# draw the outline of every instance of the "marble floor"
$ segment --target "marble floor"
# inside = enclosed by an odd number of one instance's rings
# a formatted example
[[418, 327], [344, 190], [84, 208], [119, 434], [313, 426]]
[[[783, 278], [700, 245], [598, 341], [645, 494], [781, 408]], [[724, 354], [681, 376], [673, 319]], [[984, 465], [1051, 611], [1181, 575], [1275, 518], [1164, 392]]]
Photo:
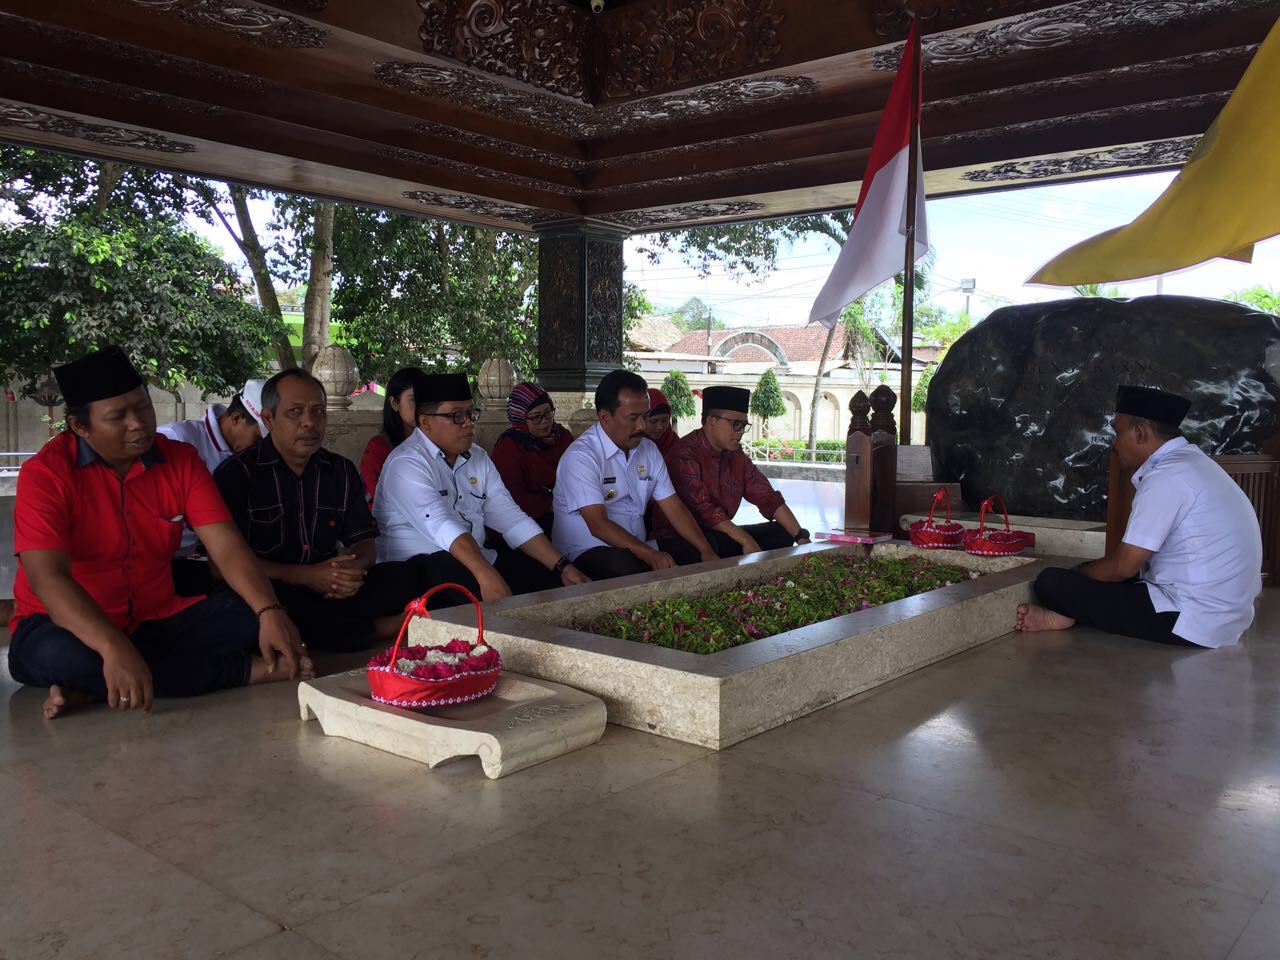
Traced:
[[90, 711], [48, 724], [39, 718], [40, 693], [3, 686], [0, 713], [0, 958], [231, 957], [237, 960], [425, 958], [980, 958], [1277, 960], [1280, 939], [1280, 591], [1267, 591], [1257, 626], [1239, 647], [1214, 652], [1167, 648], [1085, 632], [1005, 637], [717, 754], [615, 726], [595, 745], [499, 781], [486, 780], [474, 758], [434, 770], [321, 734], [316, 724], [299, 722], [292, 685], [242, 690], [188, 702], [165, 702], [149, 717]]

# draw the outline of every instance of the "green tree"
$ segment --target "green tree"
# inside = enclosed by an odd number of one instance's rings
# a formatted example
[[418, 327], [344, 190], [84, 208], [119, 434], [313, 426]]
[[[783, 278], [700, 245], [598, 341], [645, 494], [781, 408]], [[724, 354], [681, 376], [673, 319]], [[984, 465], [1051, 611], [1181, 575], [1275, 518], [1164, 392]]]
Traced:
[[1266, 286], [1258, 285], [1253, 287], [1231, 293], [1224, 299], [1252, 307], [1257, 310], [1274, 315], [1280, 316], [1280, 293]]
[[914, 386], [912, 395], [911, 408], [914, 413], [925, 412], [929, 386], [937, 369], [937, 364], [928, 364], [921, 373]]
[[726, 328], [725, 323], [714, 315], [713, 309], [698, 297], [691, 297], [669, 314], [670, 319], [677, 328], [685, 333]]
[[412, 364], [431, 370], [475, 370], [484, 359], [498, 354], [510, 359], [522, 377], [530, 374], [537, 364], [537, 245], [533, 238], [341, 204], [336, 211], [334, 230], [334, 316], [341, 324], [341, 339], [351, 350], [365, 378], [386, 380], [397, 368]]
[[692, 418], [696, 412], [696, 407], [693, 393], [685, 374], [677, 369], [668, 373], [662, 382], [660, 389], [667, 398], [671, 406], [673, 419]]
[[967, 314], [962, 311], [955, 314], [943, 313], [939, 316], [927, 320], [917, 328], [923, 337], [940, 345], [944, 352], [973, 327], [975, 321]]
[[170, 392], [187, 381], [208, 392], [232, 394], [244, 380], [261, 373], [270, 329], [260, 309], [246, 301], [247, 292], [236, 273], [205, 241], [166, 218], [148, 218], [128, 209], [113, 216], [76, 215], [50, 223], [32, 222], [0, 226], [0, 376], [30, 396], [52, 367], [110, 343], [120, 343], [149, 382]]
[[639, 320], [654, 313], [655, 308], [642, 289], [630, 281], [626, 281], [624, 285], [623, 320], [623, 331], [631, 330]]
[[768, 423], [771, 418], [785, 415], [787, 409], [778, 380], [772, 369], [768, 369], [762, 374], [751, 396], [749, 407], [750, 413], [763, 421], [763, 433], [766, 438], [769, 432]]

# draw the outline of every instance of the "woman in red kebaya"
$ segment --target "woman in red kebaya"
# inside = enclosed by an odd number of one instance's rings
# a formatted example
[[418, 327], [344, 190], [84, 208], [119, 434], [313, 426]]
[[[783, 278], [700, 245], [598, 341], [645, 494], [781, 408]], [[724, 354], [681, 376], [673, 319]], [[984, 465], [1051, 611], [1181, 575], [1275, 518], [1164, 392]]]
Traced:
[[368, 500], [373, 500], [381, 471], [389, 455], [416, 427], [416, 410], [412, 384], [415, 378], [424, 375], [419, 368], [410, 367], [398, 370], [390, 379], [386, 386], [383, 413], [383, 430], [368, 442], [360, 463], [360, 473], [363, 480]]
[[492, 449], [491, 458], [509, 492], [519, 507], [550, 534], [552, 522], [552, 495], [559, 461], [573, 439], [570, 432], [555, 421], [553, 404], [547, 392], [534, 383], [520, 383], [512, 390], [507, 405], [507, 416], [513, 427], [502, 434]]

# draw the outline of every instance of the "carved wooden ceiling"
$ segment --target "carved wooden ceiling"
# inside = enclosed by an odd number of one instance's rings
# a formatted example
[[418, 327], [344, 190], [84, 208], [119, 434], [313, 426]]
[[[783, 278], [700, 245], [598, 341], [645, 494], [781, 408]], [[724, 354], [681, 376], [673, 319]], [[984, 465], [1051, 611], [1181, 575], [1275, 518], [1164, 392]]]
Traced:
[[[539, 222], [585, 217], [637, 230], [846, 207], [854, 199], [907, 27], [900, 0], [610, 0], [598, 14], [583, 0], [0, 0], [0, 139], [239, 180], [289, 190], [526, 231]], [[926, 37], [924, 155], [930, 196], [1177, 166], [1226, 100], [1280, 10], [1280, 0], [942, 0]]]

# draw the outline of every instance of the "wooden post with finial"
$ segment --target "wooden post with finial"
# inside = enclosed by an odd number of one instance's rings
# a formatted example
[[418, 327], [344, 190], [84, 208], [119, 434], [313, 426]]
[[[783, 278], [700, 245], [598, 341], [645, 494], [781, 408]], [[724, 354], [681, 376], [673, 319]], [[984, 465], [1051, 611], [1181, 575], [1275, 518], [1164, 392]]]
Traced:
[[845, 513], [844, 532], [849, 535], [866, 538], [869, 543], [878, 535], [891, 535], [896, 523], [896, 425], [894, 415], [897, 399], [893, 390], [882, 384], [869, 396], [859, 390], [850, 401], [851, 420], [846, 442], [845, 493]]

